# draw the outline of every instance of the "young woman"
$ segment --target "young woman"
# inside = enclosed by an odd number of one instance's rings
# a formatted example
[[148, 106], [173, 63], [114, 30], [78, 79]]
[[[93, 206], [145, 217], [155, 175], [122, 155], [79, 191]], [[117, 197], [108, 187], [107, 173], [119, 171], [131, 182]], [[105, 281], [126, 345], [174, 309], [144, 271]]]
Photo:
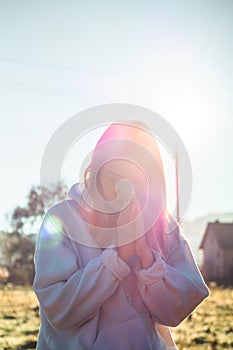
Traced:
[[33, 286], [40, 304], [41, 324], [37, 350], [53, 350], [152, 350], [177, 349], [173, 340], [169, 326], [176, 326], [190, 314], [210, 293], [201, 276], [188, 243], [181, 234], [178, 226], [167, 210], [164, 172], [158, 146], [154, 137], [144, 125], [133, 121], [114, 123], [107, 128], [95, 148], [90, 165], [86, 170], [84, 176], [84, 184], [75, 183], [68, 193], [69, 198], [49, 208], [42, 223], [38, 237], [35, 256], [35, 277]]

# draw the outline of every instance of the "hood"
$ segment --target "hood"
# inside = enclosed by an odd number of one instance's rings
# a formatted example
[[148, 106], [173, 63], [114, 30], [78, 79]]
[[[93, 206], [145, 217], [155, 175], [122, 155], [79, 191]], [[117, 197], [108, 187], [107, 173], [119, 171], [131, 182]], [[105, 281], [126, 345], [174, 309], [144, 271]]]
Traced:
[[81, 202], [81, 199], [86, 197], [87, 199], [87, 191], [84, 184], [82, 183], [74, 183], [70, 188], [67, 194], [69, 198], [74, 200], [79, 203]]

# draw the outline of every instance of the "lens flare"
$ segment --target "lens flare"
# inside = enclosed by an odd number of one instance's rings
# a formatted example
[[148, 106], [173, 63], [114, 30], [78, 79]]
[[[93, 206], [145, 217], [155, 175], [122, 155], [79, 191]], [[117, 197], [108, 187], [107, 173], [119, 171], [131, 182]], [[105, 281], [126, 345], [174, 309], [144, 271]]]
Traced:
[[[139, 203], [139, 213], [127, 224], [120, 227], [110, 225], [110, 229], [99, 225], [100, 220], [96, 220], [98, 224], [91, 226], [95, 236], [101, 237], [99, 246], [103, 248], [112, 244], [117, 245], [124, 245], [140, 237], [156, 225], [163, 231], [163, 224], [161, 218], [166, 210], [166, 191], [163, 191], [163, 171], [156, 141], [157, 140], [169, 151], [169, 155], [174, 159], [179, 153], [179, 198], [179, 218], [182, 219], [188, 206], [192, 190], [192, 176], [191, 163], [185, 145], [173, 127], [164, 119], [152, 110], [136, 105], [120, 103], [114, 103], [96, 106], [80, 112], [61, 125], [50, 139], [44, 153], [41, 166], [41, 179], [42, 199], [45, 206], [49, 208], [52, 204], [48, 201], [46, 188], [50, 188], [51, 183], [59, 183], [63, 161], [71, 146], [81, 136], [96, 128], [114, 124], [115, 126], [108, 134], [104, 133], [93, 151], [93, 159], [98, 163], [92, 163], [93, 168], [89, 167], [88, 176], [92, 183], [89, 187], [92, 193], [85, 198], [87, 206], [102, 215], [104, 222], [106, 216], [114, 216], [117, 211], [122, 212], [132, 201], [135, 194]], [[112, 182], [116, 183], [114, 192], [101, 194], [101, 186], [106, 189], [106, 184], [102, 186], [103, 182], [99, 184], [99, 177], [107, 163], [119, 159], [124, 159], [137, 165], [145, 179], [145, 186], [141, 186], [138, 181], [134, 181], [124, 176]], [[92, 245], [89, 236], [80, 234], [76, 229], [67, 233], [72, 240], [88, 246]], [[72, 206], [70, 201], [63, 201], [70, 211], [71, 209], [79, 224], [81, 219], [77, 210]], [[170, 233], [175, 229], [176, 225], [172, 222], [165, 232]], [[178, 210], [178, 198], [176, 205], [170, 217], [175, 217]], [[122, 130], [122, 123], [127, 127]], [[92, 246], [97, 246], [95, 241]], [[78, 177], [82, 178], [81, 172]], [[134, 171], [130, 172], [134, 176]], [[131, 128], [132, 124], [136, 126]]]
[[62, 239], [63, 232], [62, 227], [62, 223], [60, 219], [57, 216], [53, 215], [46, 215], [42, 228], [41, 235], [41, 244], [40, 248], [45, 249], [49, 249], [51, 248], [59, 245]]

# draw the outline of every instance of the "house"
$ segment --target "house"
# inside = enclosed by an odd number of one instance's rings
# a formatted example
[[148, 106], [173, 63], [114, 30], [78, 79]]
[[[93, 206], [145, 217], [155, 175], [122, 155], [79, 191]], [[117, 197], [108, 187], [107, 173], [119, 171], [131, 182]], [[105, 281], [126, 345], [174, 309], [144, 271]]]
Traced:
[[221, 223], [218, 221], [208, 223], [201, 243], [199, 249], [202, 249], [203, 253], [203, 264], [202, 269], [203, 275], [206, 281], [211, 281], [233, 283], [233, 223]]

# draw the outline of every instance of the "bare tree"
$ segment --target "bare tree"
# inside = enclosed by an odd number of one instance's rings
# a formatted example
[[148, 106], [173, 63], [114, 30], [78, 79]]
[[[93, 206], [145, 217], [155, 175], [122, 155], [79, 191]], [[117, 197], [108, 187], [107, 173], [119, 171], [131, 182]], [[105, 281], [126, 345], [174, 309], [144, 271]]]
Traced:
[[61, 201], [64, 197], [64, 193], [68, 192], [65, 183], [61, 181], [57, 184], [51, 185], [50, 189], [41, 188], [41, 186], [32, 186], [32, 187], [27, 196], [27, 201], [26, 206], [22, 207], [18, 206], [14, 209], [10, 219], [10, 223], [12, 227], [14, 233], [14, 230], [22, 234], [28, 232], [32, 233], [33, 227], [36, 223], [40, 222], [43, 216], [45, 211], [44, 209], [44, 205], [41, 194], [41, 190], [43, 190], [43, 199], [48, 203], [53, 203]]
[[[41, 186], [32, 186], [27, 197], [26, 206], [17, 206], [8, 217], [11, 229], [11, 232], [2, 232], [0, 239], [1, 261], [0, 263], [8, 268], [10, 275], [9, 281], [16, 283], [27, 284], [32, 282], [34, 274], [34, 264], [35, 234], [33, 231], [40, 223], [45, 212], [44, 204], [41, 195]], [[68, 188], [61, 181], [59, 184], [55, 185], [49, 189], [43, 189], [43, 195], [47, 198], [43, 198], [48, 202], [50, 201], [54, 203], [62, 200]]]

